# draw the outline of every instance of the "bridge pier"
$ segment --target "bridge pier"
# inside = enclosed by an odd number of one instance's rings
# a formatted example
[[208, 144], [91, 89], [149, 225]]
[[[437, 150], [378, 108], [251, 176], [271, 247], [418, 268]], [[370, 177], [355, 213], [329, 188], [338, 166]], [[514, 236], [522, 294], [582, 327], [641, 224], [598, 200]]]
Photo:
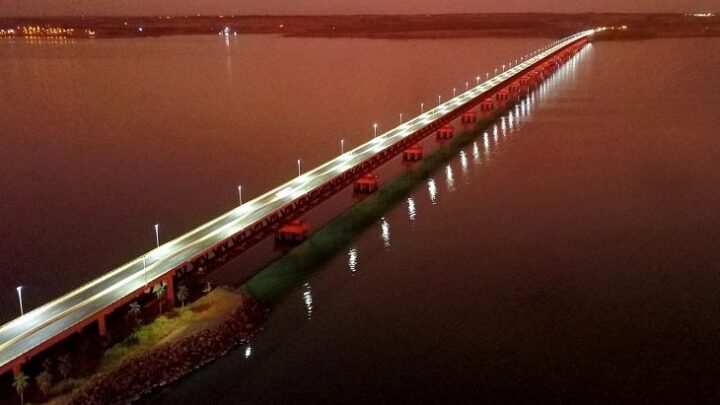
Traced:
[[408, 162], [419, 161], [423, 158], [423, 150], [422, 145], [416, 144], [403, 151], [403, 160]]
[[276, 236], [276, 240], [279, 242], [287, 242], [294, 243], [301, 242], [307, 239], [309, 232], [309, 224], [304, 220], [299, 219], [293, 221], [279, 229]]
[[436, 136], [438, 140], [447, 140], [451, 139], [454, 135], [454, 129], [452, 125], [448, 124], [441, 128], [437, 131]]
[[105, 335], [107, 331], [106, 320], [106, 315], [104, 312], [100, 312], [97, 319], [98, 325], [98, 331], [100, 336], [105, 336]]
[[469, 110], [464, 113], [463, 114], [461, 118], [461, 122], [467, 124], [477, 123], [478, 117], [477, 112], [473, 110]]
[[508, 99], [509, 95], [509, 91], [505, 89], [501, 90], [496, 94], [496, 100], [502, 102], [506, 102]]
[[171, 274], [166, 277], [162, 280], [166, 283], [166, 299], [169, 300], [171, 306], [174, 307], [175, 305], [175, 296], [174, 279], [172, 274]]
[[493, 110], [494, 108], [494, 102], [492, 98], [486, 98], [480, 105], [480, 110], [483, 111], [489, 112]]
[[378, 176], [371, 174], [367, 174], [355, 181], [353, 189], [355, 193], [360, 194], [369, 194], [373, 193], [378, 190], [379, 185], [379, 181]]

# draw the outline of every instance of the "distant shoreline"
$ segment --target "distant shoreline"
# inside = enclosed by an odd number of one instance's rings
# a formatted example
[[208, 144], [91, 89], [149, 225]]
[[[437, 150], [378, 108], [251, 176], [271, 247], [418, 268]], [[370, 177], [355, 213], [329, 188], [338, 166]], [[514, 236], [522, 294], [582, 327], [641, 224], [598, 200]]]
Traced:
[[175, 35], [221, 35], [274, 34], [289, 37], [366, 38], [391, 39], [506, 37], [561, 37], [584, 29], [602, 26], [627, 26], [628, 30], [622, 33], [612, 33], [605, 37], [620, 38], [690, 37], [720, 37], [720, 20], [717, 16], [701, 17], [679, 14], [563, 14], [521, 13], [517, 14], [441, 14], [419, 15], [332, 15], [310, 16], [181, 16], [131, 17], [34, 17], [0, 18], [0, 38], [112, 38], [151, 37]]

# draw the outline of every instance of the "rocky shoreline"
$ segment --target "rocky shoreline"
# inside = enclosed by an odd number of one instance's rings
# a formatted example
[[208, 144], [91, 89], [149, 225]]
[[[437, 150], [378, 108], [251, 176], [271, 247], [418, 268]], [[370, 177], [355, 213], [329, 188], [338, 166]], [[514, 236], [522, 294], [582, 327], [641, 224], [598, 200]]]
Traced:
[[201, 331], [174, 343], [167, 344], [149, 353], [127, 361], [111, 372], [99, 377], [81, 389], [71, 395], [67, 403], [72, 405], [111, 404], [126, 404], [131, 403], [155, 389], [177, 380], [208, 363], [226, 354], [235, 347], [246, 342], [261, 329], [260, 326], [267, 317], [269, 310], [253, 299], [246, 296], [243, 306], [234, 311], [228, 320], [216, 326]]

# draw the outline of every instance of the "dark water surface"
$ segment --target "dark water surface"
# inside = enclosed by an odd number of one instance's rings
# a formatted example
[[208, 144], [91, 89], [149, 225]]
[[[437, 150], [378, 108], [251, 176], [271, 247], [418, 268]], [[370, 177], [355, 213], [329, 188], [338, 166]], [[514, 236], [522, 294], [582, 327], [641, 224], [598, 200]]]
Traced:
[[[718, 133], [720, 41], [695, 39], [595, 44], [477, 140], [275, 308], [261, 337], [143, 402], [156, 404], [398, 402], [657, 402], [720, 401], [720, 279], [720, 140]], [[7, 294], [1, 294], [2, 317], [15, 310], [14, 284], [24, 283], [33, 306], [135, 255], [154, 243], [152, 224], [160, 221], [168, 238], [233, 205], [237, 182], [258, 193], [292, 176], [297, 156], [313, 167], [335, 153], [341, 136], [354, 145], [372, 135], [372, 121], [395, 122], [399, 111], [416, 111], [420, 100], [432, 103], [439, 89], [464, 86], [464, 80], [546, 42], [537, 40], [365, 41], [237, 37], [228, 46], [217, 38], [189, 37], [136, 42], [121, 40], [54, 44], [0, 43], [0, 136], [0, 188], [5, 198], [0, 214], [0, 275]]]
[[720, 141], [718, 137], [720, 82], [714, 73], [720, 57], [718, 40], [660, 40], [656, 41], [594, 44], [524, 103], [492, 127], [389, 214], [275, 308], [264, 333], [257, 340], [149, 399], [143, 403], [209, 403], [466, 402], [663, 403], [716, 402], [720, 399], [720, 318]]

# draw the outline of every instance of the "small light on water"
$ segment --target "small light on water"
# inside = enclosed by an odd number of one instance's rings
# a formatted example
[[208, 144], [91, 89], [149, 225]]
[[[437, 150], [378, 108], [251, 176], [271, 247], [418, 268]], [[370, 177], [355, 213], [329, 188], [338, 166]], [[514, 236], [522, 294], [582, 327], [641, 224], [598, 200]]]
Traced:
[[245, 357], [246, 359], [250, 357], [252, 353], [252, 349], [251, 346], [247, 346], [245, 350]]

